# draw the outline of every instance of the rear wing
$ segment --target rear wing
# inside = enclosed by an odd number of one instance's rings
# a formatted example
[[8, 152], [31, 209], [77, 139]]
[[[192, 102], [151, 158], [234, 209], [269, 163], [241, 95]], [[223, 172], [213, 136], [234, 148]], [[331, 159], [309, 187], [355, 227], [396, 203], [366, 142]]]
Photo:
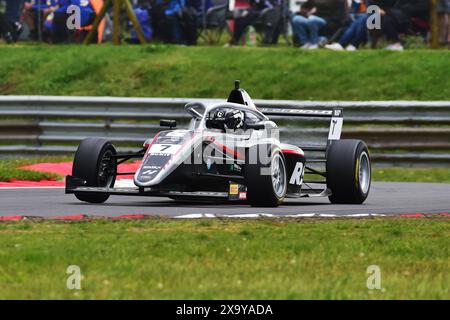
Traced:
[[262, 108], [258, 109], [266, 116], [282, 116], [291, 117], [314, 118], [330, 118], [330, 124], [327, 144], [329, 144], [334, 140], [340, 140], [343, 124], [343, 108], [323, 109], [293, 109], [271, 108]]
[[331, 194], [327, 187], [326, 173], [327, 151], [328, 147], [333, 141], [340, 140], [343, 124], [343, 108], [323, 109], [317, 109], [285, 108], [261, 108], [260, 111], [267, 116], [280, 116], [286, 118], [321, 118], [330, 119], [328, 135], [326, 146], [322, 145], [298, 146], [304, 151], [310, 152], [309, 153], [306, 159], [305, 172], [319, 178], [316, 180], [303, 180], [303, 183], [306, 187], [304, 192], [310, 197], [315, 196], [326, 196]]

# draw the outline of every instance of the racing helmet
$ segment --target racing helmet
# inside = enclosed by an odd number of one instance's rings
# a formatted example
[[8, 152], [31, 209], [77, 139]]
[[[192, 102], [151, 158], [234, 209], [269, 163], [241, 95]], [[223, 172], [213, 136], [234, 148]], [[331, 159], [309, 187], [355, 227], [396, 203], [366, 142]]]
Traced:
[[235, 130], [243, 128], [244, 124], [244, 112], [240, 110], [236, 109], [231, 109], [226, 112], [225, 116], [225, 120], [224, 124], [226, 129]]
[[236, 130], [244, 127], [244, 120], [245, 116], [243, 111], [237, 109], [225, 108], [218, 108], [215, 112], [211, 120], [212, 127], [218, 128], [224, 130]]

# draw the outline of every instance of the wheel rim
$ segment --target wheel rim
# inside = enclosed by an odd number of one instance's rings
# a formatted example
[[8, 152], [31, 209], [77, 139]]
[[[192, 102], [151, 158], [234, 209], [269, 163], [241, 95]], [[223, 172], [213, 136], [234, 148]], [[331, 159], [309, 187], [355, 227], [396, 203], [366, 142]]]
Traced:
[[278, 198], [282, 198], [284, 196], [286, 188], [286, 172], [284, 162], [282, 158], [278, 153], [274, 158], [272, 162], [272, 166], [271, 170], [272, 174], [272, 182], [273, 188], [275, 193]]
[[99, 186], [102, 187], [110, 187], [112, 184], [115, 178], [116, 172], [116, 161], [114, 157], [113, 158], [114, 154], [109, 150], [103, 154], [99, 164], [98, 177]]
[[361, 191], [365, 194], [368, 192], [370, 186], [371, 174], [370, 165], [370, 161], [367, 153], [363, 152], [360, 156], [359, 163], [358, 177]]

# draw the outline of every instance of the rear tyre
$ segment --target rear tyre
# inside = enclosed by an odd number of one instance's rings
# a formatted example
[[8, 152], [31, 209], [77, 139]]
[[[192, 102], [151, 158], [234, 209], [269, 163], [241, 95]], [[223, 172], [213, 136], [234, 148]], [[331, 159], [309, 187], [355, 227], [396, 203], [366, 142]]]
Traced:
[[[72, 176], [82, 179], [86, 181], [85, 187], [113, 187], [114, 185], [117, 172], [117, 162], [115, 156], [117, 153], [115, 148], [110, 141], [100, 138], [87, 138], [81, 142], [75, 155], [72, 172]], [[98, 193], [92, 192], [94, 193], [75, 193], [76, 198], [82, 201], [92, 203], [103, 203], [109, 198], [109, 194]]]
[[326, 165], [327, 183], [327, 187], [331, 190], [332, 194], [329, 198], [330, 202], [338, 204], [362, 204], [366, 199], [369, 194], [371, 182], [371, 163], [368, 149], [365, 143], [360, 140], [338, 140], [332, 142], [327, 151], [327, 161]]
[[[250, 205], [254, 207], [276, 207], [282, 203], [286, 194], [288, 181], [287, 182], [286, 161], [279, 149], [268, 146], [259, 145], [260, 151], [257, 146], [250, 148], [247, 158], [247, 163], [245, 167], [245, 181], [247, 188], [247, 200]], [[262, 158], [260, 152], [266, 153]]]

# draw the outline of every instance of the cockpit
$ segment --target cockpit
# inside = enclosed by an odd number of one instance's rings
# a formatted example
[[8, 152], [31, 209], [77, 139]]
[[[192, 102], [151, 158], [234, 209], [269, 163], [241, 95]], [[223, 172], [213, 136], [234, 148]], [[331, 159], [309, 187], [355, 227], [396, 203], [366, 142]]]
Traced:
[[252, 125], [268, 120], [269, 119], [256, 109], [247, 107], [248, 106], [231, 103], [204, 103], [195, 102], [186, 104], [185, 109], [192, 117], [189, 127], [190, 130], [203, 129], [203, 128], [210, 129], [226, 130], [231, 129], [231, 130], [244, 129]]

